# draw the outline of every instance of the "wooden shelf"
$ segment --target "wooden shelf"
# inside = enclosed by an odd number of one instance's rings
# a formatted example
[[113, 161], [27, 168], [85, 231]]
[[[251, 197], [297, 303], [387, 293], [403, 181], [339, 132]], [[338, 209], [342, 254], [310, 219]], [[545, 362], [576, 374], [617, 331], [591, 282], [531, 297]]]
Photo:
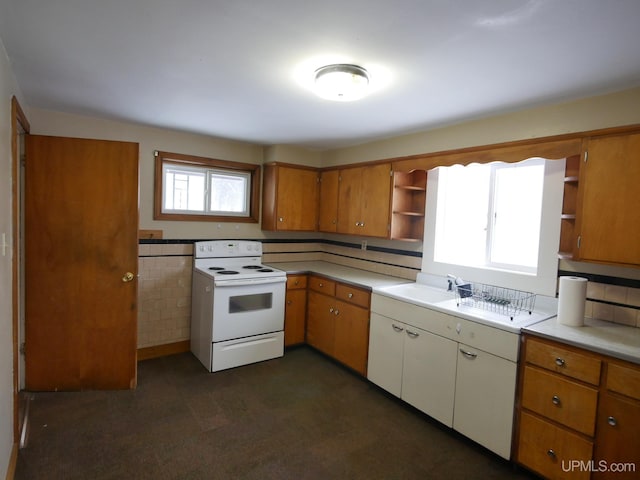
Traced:
[[421, 241], [423, 237], [426, 194], [426, 188], [427, 172], [423, 170], [414, 170], [409, 172], [393, 172], [393, 187], [391, 225], [390, 238], [394, 240], [409, 241]]
[[561, 218], [561, 229], [559, 250], [558, 257], [562, 259], [570, 259], [574, 258], [574, 252], [576, 241], [576, 213], [578, 209], [577, 203], [579, 184], [579, 174], [581, 162], [581, 155], [575, 155], [566, 159], [564, 182], [563, 202]]

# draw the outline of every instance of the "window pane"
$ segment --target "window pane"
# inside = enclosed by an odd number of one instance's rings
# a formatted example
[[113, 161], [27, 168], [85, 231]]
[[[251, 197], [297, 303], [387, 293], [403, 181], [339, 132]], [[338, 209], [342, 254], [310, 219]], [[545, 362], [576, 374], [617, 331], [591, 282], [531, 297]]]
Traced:
[[438, 192], [434, 259], [439, 262], [473, 266], [485, 264], [486, 256], [488, 203], [489, 196], [490, 170], [484, 165], [471, 165], [464, 167], [458, 165], [452, 167], [440, 168], [438, 176]]
[[165, 185], [164, 194], [164, 209], [168, 210], [204, 212], [205, 174], [204, 170], [199, 171], [196, 169], [185, 169], [169, 165], [165, 165], [164, 172], [164, 181]]
[[248, 202], [249, 180], [248, 175], [238, 174], [228, 174], [217, 172], [211, 172], [210, 177], [211, 187], [210, 210], [217, 213], [244, 213], [248, 215]]
[[495, 179], [492, 240], [490, 255], [490, 262], [496, 264], [519, 265], [535, 269], [538, 263], [538, 254], [544, 173], [544, 164], [526, 165], [519, 164], [515, 166], [496, 166], [495, 171]]

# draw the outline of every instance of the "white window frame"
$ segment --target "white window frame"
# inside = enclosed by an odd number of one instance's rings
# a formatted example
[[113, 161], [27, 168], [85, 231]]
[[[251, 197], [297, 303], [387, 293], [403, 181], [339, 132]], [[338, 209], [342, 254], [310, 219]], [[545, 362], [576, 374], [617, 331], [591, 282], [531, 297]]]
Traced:
[[422, 267], [422, 271], [434, 275], [453, 274], [469, 281], [484, 283], [527, 291], [555, 297], [557, 277], [562, 201], [564, 188], [565, 159], [557, 160], [542, 159], [545, 167], [538, 255], [538, 264], [534, 272], [508, 270], [507, 266], [501, 265], [469, 266], [435, 261], [434, 256], [438, 191], [439, 167], [429, 171], [427, 178], [427, 192]]

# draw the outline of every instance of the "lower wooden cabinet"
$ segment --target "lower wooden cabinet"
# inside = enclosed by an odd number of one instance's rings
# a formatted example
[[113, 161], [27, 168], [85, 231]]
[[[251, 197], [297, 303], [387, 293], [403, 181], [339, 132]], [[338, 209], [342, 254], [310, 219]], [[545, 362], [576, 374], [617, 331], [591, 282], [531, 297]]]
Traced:
[[365, 376], [367, 367], [369, 328], [369, 308], [370, 294], [367, 290], [338, 282], [318, 276], [310, 276], [309, 281], [307, 327], [306, 336], [307, 343], [337, 360], [361, 374]]
[[518, 428], [516, 458], [518, 463], [550, 479], [640, 479], [640, 376], [640, 365], [632, 364], [557, 342], [525, 335], [523, 359], [521, 366], [520, 403], [518, 411]]
[[285, 303], [285, 313], [284, 340], [285, 346], [300, 344], [305, 342], [305, 328], [307, 297], [307, 275], [287, 275], [287, 281]]

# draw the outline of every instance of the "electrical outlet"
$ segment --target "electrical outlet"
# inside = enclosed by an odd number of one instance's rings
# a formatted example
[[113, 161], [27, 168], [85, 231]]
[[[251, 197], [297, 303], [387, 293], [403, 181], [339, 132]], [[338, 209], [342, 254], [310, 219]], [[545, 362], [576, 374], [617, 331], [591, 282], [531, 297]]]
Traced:
[[362, 240], [361, 245], [361, 250], [363, 250], [363, 251], [367, 250], [367, 242], [366, 240]]

